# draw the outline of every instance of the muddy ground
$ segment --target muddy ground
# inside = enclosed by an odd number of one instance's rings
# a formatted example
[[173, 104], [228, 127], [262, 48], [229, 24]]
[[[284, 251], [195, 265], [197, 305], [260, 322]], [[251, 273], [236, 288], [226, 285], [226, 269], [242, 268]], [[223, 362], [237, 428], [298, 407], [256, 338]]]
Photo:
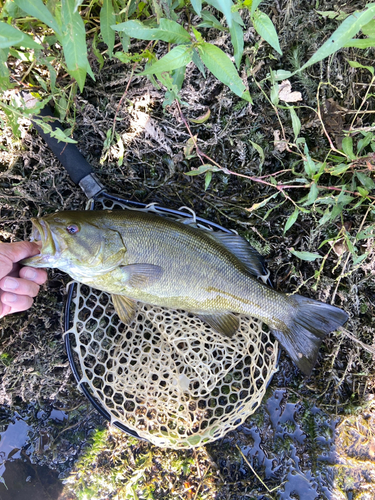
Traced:
[[[78, 390], [67, 360], [62, 338], [65, 292], [69, 277], [57, 270], [49, 271], [49, 280], [29, 311], [0, 320], [0, 401], [4, 426], [18, 413], [32, 428], [28, 452], [34, 462], [57, 470], [69, 490], [96, 498], [137, 498], [274, 499], [375, 499], [375, 380], [374, 355], [342, 333], [333, 333], [324, 340], [317, 363], [310, 377], [305, 378], [282, 351], [279, 366], [260, 408], [244, 424], [219, 441], [195, 451], [162, 450], [112, 429], [101, 438], [93, 431], [108, 426]], [[275, 187], [219, 172], [214, 174], [206, 191], [204, 176], [189, 177], [184, 174], [200, 165], [198, 157], [186, 159], [185, 149], [190, 135], [175, 103], [163, 109], [164, 89], [157, 89], [144, 77], [133, 77], [125, 94], [132, 67], [109, 59], [100, 71], [95, 57], [91, 60], [97, 81], [88, 80], [84, 91], [76, 95], [65, 119], [75, 124], [73, 134], [80, 150], [109, 191], [143, 203], [155, 202], [168, 208], [191, 207], [198, 215], [237, 231], [265, 256], [275, 288], [287, 292], [295, 292], [324, 301], [331, 301], [351, 314], [347, 329], [366, 345], [375, 346], [373, 313], [375, 298], [373, 239], [366, 239], [358, 252], [368, 251], [368, 257], [357, 267], [343, 244], [328, 254], [319, 281], [314, 276], [322, 261], [305, 262], [290, 254], [289, 248], [327, 255], [329, 246], [320, 247], [321, 242], [338, 234], [344, 225], [351, 235], [375, 222], [371, 200], [354, 210], [350, 204], [336, 221], [319, 225], [320, 212], [313, 204], [284, 235], [284, 224], [295, 208], [280, 195], [257, 210], [248, 209], [275, 193]], [[251, 48], [259, 38], [250, 27], [246, 32], [247, 60], [255, 72], [242, 75], [248, 82], [254, 105], [249, 105], [235, 96], [209, 73], [205, 80], [194, 65], [188, 66], [181, 97], [186, 104], [181, 110], [187, 119], [200, 117], [210, 110], [210, 118], [202, 124], [188, 123], [202, 151], [228, 170], [247, 176], [269, 176], [286, 169], [281, 181], [292, 183], [303, 169], [296, 155], [275, 146], [275, 131], [281, 130], [277, 115], [258, 87], [271, 68], [292, 70], [309, 58], [339, 23], [318, 15], [309, 2], [264, 4], [276, 27], [284, 54], [281, 58], [264, 41], [256, 52]], [[15, 140], [9, 128], [3, 129], [0, 156], [1, 241], [15, 241], [29, 238], [31, 217], [60, 210], [85, 208], [85, 195], [75, 186], [41, 138], [26, 120], [22, 121], [23, 140]], [[304, 107], [298, 110], [304, 136], [314, 157], [323, 162], [330, 148], [316, 114], [318, 82], [327, 82], [318, 92], [326, 128], [336, 148], [341, 149], [342, 129], [348, 126], [365, 96], [371, 78], [369, 72], [349, 67], [348, 59], [372, 65], [375, 50], [360, 51], [346, 49], [292, 79], [293, 89], [302, 93]], [[318, 6], [321, 11], [342, 10], [349, 14], [363, 5], [358, 2], [323, 2]], [[230, 50], [229, 38], [207, 29], [207, 40], [216, 41], [223, 50]], [[289, 139], [294, 140], [290, 115], [279, 108], [279, 116]], [[55, 426], [47, 418], [53, 408], [63, 410], [69, 417]], [[372, 126], [373, 115], [364, 113], [357, 117], [356, 128]], [[109, 148], [106, 140], [115, 120], [116, 140]], [[252, 143], [262, 146], [266, 159], [260, 170], [260, 157]], [[296, 202], [308, 193], [294, 189], [290, 195]], [[332, 186], [339, 181], [327, 175], [321, 182]], [[375, 110], [372, 96], [366, 100], [366, 111]], [[269, 93], [267, 80], [260, 85]], [[161, 44], [159, 58], [167, 48]], [[63, 87], [67, 75], [58, 81]], [[94, 464], [96, 476], [89, 476]], [[98, 446], [90, 451], [93, 440]]]

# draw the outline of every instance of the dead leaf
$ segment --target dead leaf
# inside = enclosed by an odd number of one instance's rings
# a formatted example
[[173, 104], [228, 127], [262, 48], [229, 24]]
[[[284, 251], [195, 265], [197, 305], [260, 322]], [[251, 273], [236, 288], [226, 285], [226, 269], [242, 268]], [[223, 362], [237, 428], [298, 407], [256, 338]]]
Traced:
[[280, 152], [284, 152], [287, 148], [287, 143], [285, 140], [281, 139], [280, 138], [280, 130], [275, 130], [274, 133], [274, 146], [276, 151]]
[[342, 255], [348, 251], [348, 247], [343, 237], [335, 242], [330, 242], [331, 245], [333, 250], [336, 254], [337, 256], [341, 256]]
[[279, 86], [279, 99], [285, 102], [295, 102], [302, 101], [302, 97], [301, 93], [296, 91], [292, 92], [291, 84], [289, 80], [283, 80]]
[[323, 114], [322, 118], [327, 131], [328, 135], [334, 136], [334, 141], [337, 148], [342, 149], [342, 140], [344, 136], [342, 131], [344, 127], [344, 117], [348, 109], [341, 107], [334, 99], [330, 98], [325, 101], [325, 105], [323, 108]]

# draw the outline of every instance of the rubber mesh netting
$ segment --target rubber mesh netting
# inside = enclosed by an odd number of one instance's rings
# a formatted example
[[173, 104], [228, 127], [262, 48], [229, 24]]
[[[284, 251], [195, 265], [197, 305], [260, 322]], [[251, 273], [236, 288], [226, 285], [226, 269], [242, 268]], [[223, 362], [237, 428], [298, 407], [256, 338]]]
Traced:
[[278, 346], [263, 323], [250, 317], [240, 316], [240, 328], [232, 338], [225, 338], [192, 314], [178, 310], [172, 310], [139, 303], [135, 320], [129, 325], [123, 324], [118, 317], [108, 294], [78, 283], [70, 312], [73, 325], [66, 334], [70, 336], [77, 369], [89, 392], [109, 414], [112, 423], [118, 422], [158, 446], [173, 448], [189, 448], [202, 445], [219, 438], [242, 423], [260, 404], [269, 381], [276, 369]]

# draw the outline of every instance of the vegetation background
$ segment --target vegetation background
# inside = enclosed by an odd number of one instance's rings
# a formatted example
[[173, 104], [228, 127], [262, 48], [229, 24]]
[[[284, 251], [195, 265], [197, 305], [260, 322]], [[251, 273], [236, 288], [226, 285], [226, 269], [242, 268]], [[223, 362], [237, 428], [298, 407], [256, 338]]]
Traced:
[[[0, 398], [4, 426], [15, 413], [27, 416], [32, 430], [28, 454], [33, 461], [57, 469], [67, 488], [79, 498], [158, 498], [277, 499], [299, 498], [372, 499], [375, 487], [374, 256], [374, 89], [375, 5], [356, 1], [340, 2], [272, 1], [190, 0], [87, 0], [8, 0], [0, 3], [0, 73], [1, 99], [0, 186], [1, 210], [0, 235], [3, 242], [28, 238], [30, 217], [58, 210], [84, 208], [85, 200], [35, 131], [31, 129], [29, 117], [50, 101], [65, 129], [58, 139], [75, 142], [108, 190], [146, 203], [153, 202], [172, 208], [188, 205], [201, 216], [236, 230], [266, 257], [275, 288], [334, 303], [350, 313], [349, 336], [339, 332], [326, 339], [316, 368], [307, 381], [284, 355], [261, 408], [237, 430], [218, 442], [195, 451], [165, 451], [111, 429], [93, 412], [74, 384], [62, 343], [62, 310], [68, 277], [55, 270], [32, 310], [2, 320], [0, 344]], [[30, 111], [18, 98], [24, 88], [39, 96], [41, 104]], [[53, 408], [63, 408], [69, 418], [58, 425], [36, 415], [49, 415]], [[47, 132], [51, 124], [37, 119]]]

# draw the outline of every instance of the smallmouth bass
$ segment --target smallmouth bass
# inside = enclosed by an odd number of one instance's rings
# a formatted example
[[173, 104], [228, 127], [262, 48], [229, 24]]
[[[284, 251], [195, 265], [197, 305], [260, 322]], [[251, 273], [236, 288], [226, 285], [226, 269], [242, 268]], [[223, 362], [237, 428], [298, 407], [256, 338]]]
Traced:
[[262, 273], [261, 257], [243, 238], [237, 235], [204, 230], [150, 213], [133, 210], [69, 211], [56, 213], [32, 220], [33, 225], [32, 240], [41, 242], [40, 254], [24, 260], [22, 264], [37, 267], [59, 268], [78, 281], [111, 294], [116, 311], [124, 322], [130, 322], [135, 314], [136, 300], [152, 305], [185, 310], [195, 314], [221, 334], [231, 336], [238, 330], [239, 321], [233, 312], [256, 317], [266, 323], [300, 369], [306, 374], [310, 374], [317, 357], [319, 347], [324, 336], [342, 326], [348, 319], [347, 313], [337, 307], [297, 295], [287, 295], [276, 291], [260, 282], [258, 278]]

